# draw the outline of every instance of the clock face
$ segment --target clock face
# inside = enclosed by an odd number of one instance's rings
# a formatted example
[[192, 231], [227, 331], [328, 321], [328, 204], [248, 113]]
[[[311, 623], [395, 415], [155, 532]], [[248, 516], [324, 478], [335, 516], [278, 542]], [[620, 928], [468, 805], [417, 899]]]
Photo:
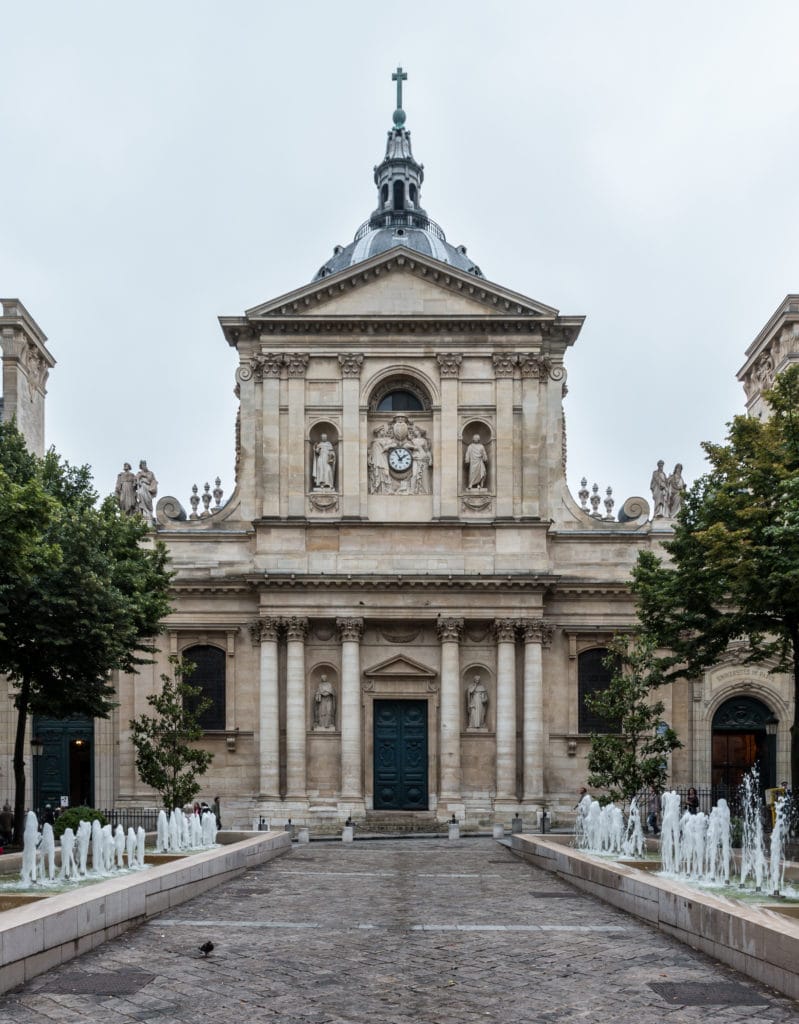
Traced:
[[410, 451], [406, 448], [402, 447], [396, 447], [391, 450], [388, 455], [388, 461], [390, 468], [396, 472], [403, 472], [411, 468], [412, 458]]

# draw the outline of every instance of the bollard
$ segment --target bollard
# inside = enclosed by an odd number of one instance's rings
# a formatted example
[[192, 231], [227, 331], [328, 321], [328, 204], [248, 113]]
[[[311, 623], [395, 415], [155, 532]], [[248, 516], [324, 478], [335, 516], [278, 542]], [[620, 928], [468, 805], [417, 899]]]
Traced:
[[448, 824], [448, 839], [451, 841], [459, 840], [460, 836], [460, 827], [458, 822], [451, 820]]
[[511, 834], [521, 834], [523, 831], [523, 822], [521, 817], [517, 813], [512, 820], [511, 827]]
[[310, 840], [309, 835], [309, 828], [300, 828], [298, 831], [298, 843], [302, 844], [309, 843]]
[[502, 839], [504, 836], [504, 825], [501, 823], [495, 823], [493, 826], [493, 839]]
[[342, 842], [346, 843], [350, 843], [354, 841], [354, 830], [353, 826], [345, 826], [342, 831]]

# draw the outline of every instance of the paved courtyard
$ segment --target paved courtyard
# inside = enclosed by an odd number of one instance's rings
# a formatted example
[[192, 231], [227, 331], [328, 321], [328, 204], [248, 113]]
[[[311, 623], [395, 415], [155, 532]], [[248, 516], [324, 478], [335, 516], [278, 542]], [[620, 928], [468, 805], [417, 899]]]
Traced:
[[[48, 1021], [107, 1024], [134, 1021], [190, 1024], [256, 1022], [451, 1024], [482, 1021], [557, 1022], [700, 1022], [799, 1022], [799, 1005], [753, 983], [515, 858], [506, 848], [490, 839], [448, 841], [419, 839], [306, 845], [164, 915], [0, 998], [0, 1021], [7, 1024]], [[206, 959], [198, 948], [210, 940], [215, 946]]]

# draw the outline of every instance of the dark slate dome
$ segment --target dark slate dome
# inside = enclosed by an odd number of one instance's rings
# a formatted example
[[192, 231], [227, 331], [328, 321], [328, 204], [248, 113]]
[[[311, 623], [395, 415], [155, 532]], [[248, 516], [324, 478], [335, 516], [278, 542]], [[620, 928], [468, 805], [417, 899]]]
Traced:
[[336, 246], [332, 256], [316, 273], [314, 280], [322, 279], [396, 246], [403, 246], [479, 277], [483, 276], [481, 270], [467, 255], [465, 246], [454, 246], [448, 243], [441, 227], [432, 220], [421, 206], [421, 187], [424, 177], [424, 169], [413, 157], [409, 132], [405, 127], [405, 113], [402, 107], [402, 83], [407, 77], [399, 67], [393, 77], [397, 84], [397, 108], [394, 113], [394, 126], [388, 133], [386, 153], [383, 162], [374, 169], [374, 179], [378, 192], [378, 205], [368, 220], [357, 230], [353, 242], [346, 246]]

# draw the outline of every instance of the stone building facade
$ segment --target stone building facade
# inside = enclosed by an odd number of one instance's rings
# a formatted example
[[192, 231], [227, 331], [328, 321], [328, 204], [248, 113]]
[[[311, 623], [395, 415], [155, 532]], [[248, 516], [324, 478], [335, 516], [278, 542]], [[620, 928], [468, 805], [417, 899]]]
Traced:
[[[529, 822], [544, 809], [566, 816], [584, 779], [590, 730], [604, 725], [589, 714], [583, 698], [608, 680], [602, 660], [609, 639], [635, 622], [628, 577], [640, 550], [657, 549], [672, 527], [641, 498], [628, 499], [614, 516], [613, 501], [583, 487], [576, 502], [566, 485], [565, 362], [584, 321], [487, 280], [463, 246], [453, 246], [420, 204], [424, 170], [415, 160], [399, 102], [383, 162], [375, 169], [376, 207], [348, 247], [337, 247], [309, 284], [219, 322], [237, 361], [236, 489], [224, 507], [195, 495], [189, 514], [175, 497], [158, 501], [155, 534], [168, 545], [174, 571], [174, 602], [157, 664], [116, 680], [120, 704], [108, 721], [94, 724], [92, 794], [97, 806], [153, 806], [155, 797], [137, 780], [128, 722], [143, 711], [170, 654], [182, 654], [197, 665], [195, 680], [212, 700], [202, 743], [215, 754], [203, 794], [221, 796], [226, 825], [259, 819], [317, 823], [390, 816], [506, 822], [519, 810]], [[772, 776], [787, 771], [791, 695], [786, 678], [742, 666], [734, 651], [698, 683], [682, 682], [664, 691], [666, 719], [686, 745], [672, 757], [671, 779], [682, 786], [724, 781], [741, 758], [768, 757]], [[767, 721], [780, 721], [775, 744], [768, 736]]]

